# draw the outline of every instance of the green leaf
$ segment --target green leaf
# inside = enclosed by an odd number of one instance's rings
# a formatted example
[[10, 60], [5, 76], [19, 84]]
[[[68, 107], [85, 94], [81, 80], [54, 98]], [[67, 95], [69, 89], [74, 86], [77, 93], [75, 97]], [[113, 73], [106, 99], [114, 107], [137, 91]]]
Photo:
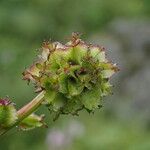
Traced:
[[68, 92], [67, 82], [68, 78], [68, 77], [63, 71], [59, 76], [58, 80], [59, 82], [59, 92], [64, 93], [64, 94]]
[[90, 53], [91, 51], [91, 56], [98, 60], [100, 61], [98, 62], [107, 62], [107, 61], [105, 57], [105, 51], [103, 51], [98, 47], [92, 47]]
[[77, 77], [79, 78], [81, 82], [87, 83], [91, 80], [91, 76], [88, 74], [81, 74]]
[[78, 45], [74, 47], [71, 49], [71, 60], [72, 60], [78, 64], [82, 64], [82, 59], [87, 53], [87, 48], [82, 46], [83, 45]]
[[74, 115], [78, 115], [78, 111], [79, 111], [83, 109], [83, 105], [80, 101], [79, 97], [73, 97], [73, 98], [68, 100], [67, 103], [63, 109], [63, 112], [67, 114], [70, 113]]
[[37, 127], [42, 127], [47, 125], [43, 122], [44, 116], [44, 115], [39, 116], [34, 114], [32, 114], [30, 115], [19, 123], [18, 127], [22, 130], [29, 130], [33, 129]]
[[102, 96], [107, 96], [107, 95], [112, 93], [111, 89], [112, 85], [108, 82], [105, 82], [101, 84]]
[[59, 108], [62, 108], [65, 104], [67, 101], [67, 100], [64, 96], [63, 94], [57, 93], [55, 99], [51, 102], [53, 111], [57, 111], [61, 109]]
[[80, 94], [83, 90], [84, 86], [81, 84], [75, 81], [75, 80], [72, 76], [72, 80], [68, 80], [68, 91], [70, 96], [76, 96]]
[[84, 92], [82, 94], [80, 100], [81, 98], [81, 101], [86, 108], [90, 110], [92, 110], [96, 108], [98, 108], [98, 107], [100, 103], [101, 97], [101, 91], [99, 87], [97, 86], [91, 90], [88, 90], [88, 89]]
[[50, 61], [53, 63], [51, 63], [53, 67], [54, 65], [57, 69], [59, 65], [59, 68], [61, 66], [65, 66], [67, 61], [69, 60], [70, 56], [70, 49], [67, 49], [63, 50], [59, 49], [54, 52], [53, 53], [50, 58]]
[[109, 70], [105, 70], [101, 71], [102, 77], [105, 78], [110, 78], [115, 72], [115, 71], [111, 69]]
[[100, 62], [102, 63], [98, 63], [100, 64], [98, 65], [101, 69], [106, 70], [108, 70], [112, 68], [113, 66], [114, 65], [108, 62]]

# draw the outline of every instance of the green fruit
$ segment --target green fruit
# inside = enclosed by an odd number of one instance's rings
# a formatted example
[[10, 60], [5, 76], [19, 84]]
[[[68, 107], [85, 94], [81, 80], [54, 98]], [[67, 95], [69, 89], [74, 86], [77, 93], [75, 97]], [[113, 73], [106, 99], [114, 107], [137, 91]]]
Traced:
[[5, 128], [6, 128], [12, 125], [16, 122], [17, 118], [17, 112], [13, 104], [7, 99], [0, 99], [0, 127]]
[[53, 112], [58, 116], [61, 114], [78, 114], [78, 110], [86, 109], [89, 113], [89, 111], [93, 111], [101, 105], [101, 99], [105, 96], [111, 93], [111, 86], [109, 82], [110, 77], [119, 69], [115, 65], [109, 62], [106, 57], [104, 48], [99, 46], [95, 46], [90, 44], [88, 44], [81, 40], [78, 35], [74, 33], [72, 36], [72, 40], [65, 44], [64, 45], [58, 42], [48, 43], [50, 42], [44, 43], [42, 48], [42, 52], [40, 56], [39, 55], [39, 60], [28, 69], [24, 73], [24, 79], [30, 81], [34, 83], [36, 88], [41, 89], [46, 91], [45, 100], [49, 109]]

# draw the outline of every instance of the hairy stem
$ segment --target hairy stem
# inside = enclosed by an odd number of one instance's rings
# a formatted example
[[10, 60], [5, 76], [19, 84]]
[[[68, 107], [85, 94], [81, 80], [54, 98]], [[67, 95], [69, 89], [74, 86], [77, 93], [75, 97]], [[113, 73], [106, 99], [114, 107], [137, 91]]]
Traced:
[[4, 134], [14, 127], [18, 125], [21, 121], [27, 117], [37, 109], [42, 103], [44, 99], [44, 97], [45, 91], [43, 91], [37, 95], [34, 99], [27, 104], [17, 111], [18, 117], [18, 119], [15, 124], [14, 124], [8, 128], [4, 129], [1, 129], [0, 127], [0, 135], [3, 135]]

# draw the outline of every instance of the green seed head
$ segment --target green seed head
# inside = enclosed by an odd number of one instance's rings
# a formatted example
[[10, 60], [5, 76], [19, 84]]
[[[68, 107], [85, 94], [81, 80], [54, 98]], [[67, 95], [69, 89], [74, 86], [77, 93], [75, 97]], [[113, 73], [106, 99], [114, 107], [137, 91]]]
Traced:
[[7, 99], [0, 99], [0, 127], [2, 128], [6, 128], [12, 125], [16, 122], [17, 118], [17, 113], [13, 103], [12, 103]]
[[41, 50], [42, 52], [39, 56], [38, 60], [28, 69], [23, 73], [25, 80], [32, 81], [35, 85], [37, 91], [46, 90], [45, 99], [46, 103], [50, 110], [56, 114], [55, 119], [61, 114], [70, 114], [77, 115], [79, 110], [85, 109], [89, 112], [93, 111], [97, 108], [100, 108], [101, 104], [102, 97], [103, 97], [111, 93], [111, 85], [109, 82], [110, 77], [119, 69], [115, 65], [108, 61], [106, 57], [104, 48], [100, 46], [96, 46], [91, 44], [86, 43], [79, 38], [78, 34], [73, 33], [71, 40], [67, 44], [62, 44], [58, 42], [45, 42], [43, 45]]

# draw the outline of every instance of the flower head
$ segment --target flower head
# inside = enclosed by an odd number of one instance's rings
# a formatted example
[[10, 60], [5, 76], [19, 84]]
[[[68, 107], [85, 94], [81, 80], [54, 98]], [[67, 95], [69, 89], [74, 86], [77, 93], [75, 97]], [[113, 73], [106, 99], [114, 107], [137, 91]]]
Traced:
[[78, 34], [73, 33], [71, 40], [67, 44], [62, 44], [58, 42], [44, 42], [42, 46], [41, 51], [42, 51], [37, 60], [34, 64], [23, 73], [23, 77], [25, 80], [32, 81], [35, 85], [37, 92], [44, 90], [46, 91], [45, 98], [46, 103], [50, 110], [56, 114], [55, 119], [61, 114], [69, 114], [78, 115], [78, 111], [85, 109], [89, 112], [93, 111], [97, 108], [100, 108], [101, 104], [102, 97], [103, 97], [111, 93], [111, 85], [109, 81], [110, 78], [118, 69], [116, 65], [107, 60], [104, 47], [99, 46], [86, 43], [79, 38]]
[[0, 127], [2, 128], [6, 128], [12, 125], [16, 122], [17, 118], [17, 112], [15, 108], [13, 103], [7, 98], [3, 99], [0, 99]]

